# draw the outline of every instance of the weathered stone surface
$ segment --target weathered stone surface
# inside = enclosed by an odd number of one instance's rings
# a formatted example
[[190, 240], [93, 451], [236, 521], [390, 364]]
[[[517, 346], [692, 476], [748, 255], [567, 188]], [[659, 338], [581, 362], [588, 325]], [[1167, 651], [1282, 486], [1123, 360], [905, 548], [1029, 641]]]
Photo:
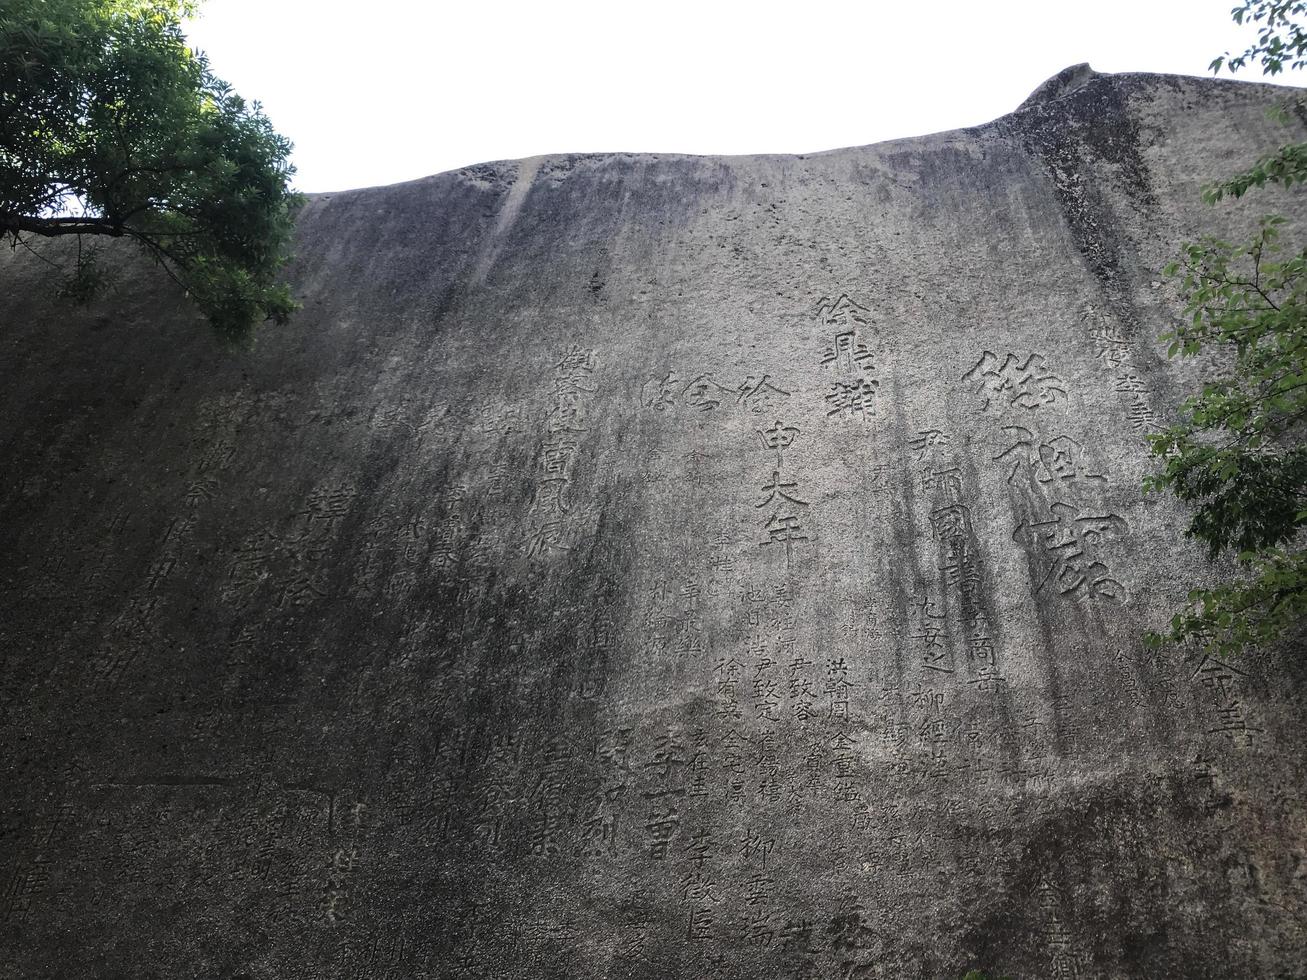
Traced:
[[1234, 664], [1140, 647], [1203, 568], [1169, 499], [1140, 497], [1145, 432], [1172, 417], [1197, 368], [1169, 365], [1155, 341], [1175, 307], [1157, 272], [1185, 237], [1248, 223], [1255, 209], [1302, 209], [1293, 195], [1214, 212], [1197, 202], [1199, 184], [1289, 137], [1262, 115], [1284, 90], [1210, 80], [1068, 72], [1014, 114], [974, 129], [802, 157], [573, 156], [493, 163], [398, 186], [315, 196], [303, 214], [293, 282], [306, 307], [291, 329], [266, 331], [253, 354], [220, 354], [183, 300], [150, 273], [85, 312], [56, 305], [42, 265], [18, 252], [0, 263], [0, 521], [1, 977], [394, 977], [956, 977], [973, 966], [1022, 978], [1301, 977], [1307, 958], [1303, 668], [1290, 650]]

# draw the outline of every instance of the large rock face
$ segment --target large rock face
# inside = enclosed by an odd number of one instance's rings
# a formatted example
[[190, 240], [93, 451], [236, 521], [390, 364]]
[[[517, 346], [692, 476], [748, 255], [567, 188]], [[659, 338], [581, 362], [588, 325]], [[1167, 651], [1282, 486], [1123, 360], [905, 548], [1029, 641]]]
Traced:
[[[577, 156], [489, 164], [393, 187], [315, 196], [303, 213], [293, 282], [306, 307], [290, 329], [266, 331], [253, 353], [221, 354], [184, 300], [149, 270], [88, 311], [57, 305], [44, 266], [19, 251], [0, 264], [0, 519], [1, 977], [955, 978], [974, 966], [1020, 978], [1301, 977], [1307, 969], [1307, 847], [1303, 671], [1291, 650], [1226, 664], [1191, 651], [1147, 653], [1140, 642], [1205, 570], [1170, 499], [1141, 497], [1146, 434], [1168, 421], [1198, 375], [1167, 361], [1156, 340], [1177, 310], [1159, 271], [1186, 237], [1247, 227], [1253, 210], [1201, 205], [1199, 185], [1300, 134], [1264, 119], [1284, 89], [1068, 70], [1009, 117], [969, 130], [801, 157]], [[1302, 213], [1301, 199], [1281, 194], [1250, 206]]]

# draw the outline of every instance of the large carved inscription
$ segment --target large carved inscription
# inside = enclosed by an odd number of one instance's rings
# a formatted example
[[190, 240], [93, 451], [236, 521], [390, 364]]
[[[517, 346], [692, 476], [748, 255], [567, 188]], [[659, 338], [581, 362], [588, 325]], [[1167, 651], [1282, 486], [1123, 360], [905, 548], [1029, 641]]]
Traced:
[[1068, 388], [1049, 367], [1044, 356], [1035, 352], [1022, 357], [1009, 353], [1001, 360], [988, 349], [961, 378], [985, 396], [984, 407], [1029, 416], [1029, 423], [1001, 425], [1000, 450], [991, 459], [1006, 466], [1006, 482], [1031, 516], [1017, 523], [1011, 538], [1033, 556], [1035, 595], [1048, 590], [1065, 597], [1123, 603], [1130, 597], [1127, 587], [1114, 576], [1107, 559], [1108, 546], [1130, 532], [1126, 519], [1095, 504], [1110, 477], [1090, 450], [1062, 430]]

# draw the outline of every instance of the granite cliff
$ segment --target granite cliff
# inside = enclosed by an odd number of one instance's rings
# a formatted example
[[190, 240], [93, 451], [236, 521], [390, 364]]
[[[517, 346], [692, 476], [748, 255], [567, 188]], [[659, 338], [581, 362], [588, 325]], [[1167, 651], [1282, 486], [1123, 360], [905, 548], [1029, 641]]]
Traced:
[[1013, 114], [971, 129], [803, 156], [582, 155], [490, 163], [395, 186], [313, 196], [301, 215], [291, 282], [305, 309], [244, 354], [221, 353], [183, 298], [147, 268], [86, 310], [57, 304], [43, 266], [22, 252], [0, 256], [0, 773], [0, 977], [427, 978], [953, 978], [974, 966], [1020, 978], [1301, 977], [1307, 969], [1307, 735], [1302, 665], [1292, 649], [1227, 663], [1191, 650], [1145, 651], [1140, 640], [1207, 571], [1170, 499], [1141, 497], [1146, 433], [1168, 422], [1203, 366], [1170, 364], [1156, 341], [1177, 307], [1159, 272], [1182, 239], [1249, 226], [1259, 209], [1305, 215], [1297, 195], [1209, 209], [1198, 188], [1291, 136], [1263, 116], [1286, 90], [1192, 78], [1095, 74], [1081, 65], [1053, 78]]

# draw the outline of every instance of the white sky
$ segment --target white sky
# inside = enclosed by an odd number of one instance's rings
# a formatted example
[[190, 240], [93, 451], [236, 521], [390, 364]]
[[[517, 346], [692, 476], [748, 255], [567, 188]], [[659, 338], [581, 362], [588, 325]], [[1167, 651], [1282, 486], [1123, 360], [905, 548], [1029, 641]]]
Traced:
[[[637, 5], [625, 0], [370, 0], [208, 0], [190, 29], [193, 44], [208, 53], [214, 71], [247, 98], [260, 100], [276, 128], [294, 141], [299, 189], [321, 191], [398, 182], [479, 162], [549, 153], [615, 151], [708, 153], [811, 152], [980, 124], [1011, 111], [1039, 84], [1068, 65], [1086, 61], [1101, 72], [1143, 71], [1204, 75], [1213, 56], [1244, 49], [1252, 35], [1229, 20], [1235, 0], [919, 0], [915, 2], [660, 0]], [[1260, 81], [1255, 65], [1235, 77]], [[1280, 77], [1282, 84], [1307, 84], [1307, 79]]]

